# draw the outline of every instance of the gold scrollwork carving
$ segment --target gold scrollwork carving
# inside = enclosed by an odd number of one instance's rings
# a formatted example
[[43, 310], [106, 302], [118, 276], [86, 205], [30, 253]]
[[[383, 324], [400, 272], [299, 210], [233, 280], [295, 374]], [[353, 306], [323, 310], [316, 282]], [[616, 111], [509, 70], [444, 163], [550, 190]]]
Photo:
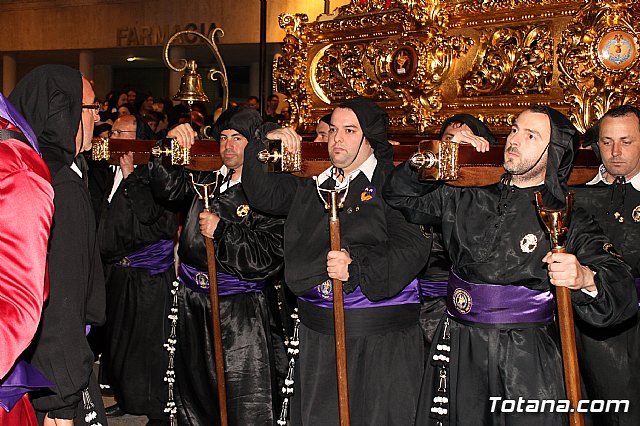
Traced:
[[546, 23], [541, 25], [510, 27], [500, 28], [483, 32], [480, 37], [480, 45], [476, 63], [466, 75], [459, 80], [458, 94], [465, 97], [494, 95], [525, 94], [544, 94], [550, 92], [553, 67], [553, 44], [549, 27]]
[[[560, 73], [559, 83], [564, 91], [564, 100], [569, 106], [569, 117], [580, 130], [585, 131], [612, 106], [637, 102], [640, 94], [640, 61], [638, 61], [638, 35], [634, 28], [634, 11], [638, 6], [638, 1], [605, 0], [607, 1], [589, 1], [575, 16], [562, 33], [562, 42], [558, 45], [557, 54]], [[619, 47], [621, 52], [615, 52]]]

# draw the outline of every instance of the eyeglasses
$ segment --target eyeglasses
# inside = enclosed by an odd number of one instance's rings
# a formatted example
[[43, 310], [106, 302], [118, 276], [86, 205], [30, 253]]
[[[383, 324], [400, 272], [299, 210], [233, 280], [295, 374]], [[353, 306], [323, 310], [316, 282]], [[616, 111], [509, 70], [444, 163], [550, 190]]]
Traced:
[[108, 133], [108, 137], [113, 137], [117, 138], [123, 133], [134, 133], [137, 131], [133, 130], [119, 130], [115, 129], [117, 130], [109, 130]]
[[82, 107], [84, 109], [88, 109], [96, 111], [99, 111], [101, 107], [101, 106], [100, 102], [95, 102], [91, 104], [83, 104]]

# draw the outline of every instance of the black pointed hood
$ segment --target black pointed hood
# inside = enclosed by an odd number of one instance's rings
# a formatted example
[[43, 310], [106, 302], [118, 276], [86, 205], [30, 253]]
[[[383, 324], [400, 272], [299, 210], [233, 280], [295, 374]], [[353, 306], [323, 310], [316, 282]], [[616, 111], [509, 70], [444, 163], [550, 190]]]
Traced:
[[352, 110], [358, 119], [359, 123], [364, 135], [373, 149], [376, 159], [379, 161], [393, 162], [393, 146], [389, 143], [387, 133], [389, 122], [389, 116], [385, 111], [371, 100], [363, 98], [349, 99], [338, 106], [341, 108], [347, 108]]
[[30, 125], [37, 137], [44, 160], [50, 167], [53, 162], [61, 163], [70, 166], [76, 154], [76, 136], [82, 113], [82, 77], [79, 71], [63, 65], [44, 65], [36, 68], [30, 72], [19, 82], [10, 95], [9, 99]]

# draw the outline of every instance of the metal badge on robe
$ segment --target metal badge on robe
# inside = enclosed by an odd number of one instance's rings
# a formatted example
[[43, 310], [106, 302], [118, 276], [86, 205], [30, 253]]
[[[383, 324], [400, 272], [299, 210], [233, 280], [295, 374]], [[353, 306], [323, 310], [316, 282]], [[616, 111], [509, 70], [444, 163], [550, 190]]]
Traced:
[[331, 280], [327, 280], [321, 284], [316, 287], [319, 294], [322, 298], [327, 299], [331, 297], [333, 293], [332, 290], [332, 282]]
[[523, 253], [531, 253], [536, 249], [538, 241], [536, 235], [532, 234], [527, 234], [521, 239], [520, 243], [520, 247]]
[[247, 216], [250, 210], [250, 208], [247, 204], [243, 204], [239, 206], [238, 205], [236, 212], [237, 216], [239, 217], [243, 217]]
[[465, 289], [457, 288], [453, 293], [453, 303], [457, 310], [462, 314], [466, 314], [470, 312], [472, 305], [472, 299], [470, 295]]
[[632, 218], [635, 223], [640, 223], [640, 205], [637, 205], [632, 212]]
[[118, 263], [120, 266], [129, 267], [131, 263], [130, 259], [126, 257], [123, 257]]
[[365, 187], [361, 194], [361, 201], [365, 202], [370, 200], [375, 197], [376, 193], [376, 188], [372, 186], [369, 186]]
[[209, 289], [209, 280], [207, 274], [200, 272], [198, 272], [195, 277], [195, 281], [198, 286], [202, 289]]
[[607, 253], [619, 260], [624, 261], [623, 257], [619, 254], [612, 243], [605, 243], [603, 246], [603, 250]]

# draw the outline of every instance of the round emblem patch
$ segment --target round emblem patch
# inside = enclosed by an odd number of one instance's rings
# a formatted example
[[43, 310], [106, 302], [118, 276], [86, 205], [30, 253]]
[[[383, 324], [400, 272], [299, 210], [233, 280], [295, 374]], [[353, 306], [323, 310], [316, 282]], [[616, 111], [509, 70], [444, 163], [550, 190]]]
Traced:
[[634, 222], [639, 223], [640, 223], [640, 205], [635, 207], [632, 213], [632, 218]]
[[470, 295], [467, 291], [463, 289], [457, 288], [453, 293], [453, 302], [455, 307], [461, 314], [465, 314], [469, 313], [472, 307], [472, 299]]
[[523, 253], [531, 253], [536, 249], [538, 241], [536, 235], [532, 234], [527, 234], [521, 239], [520, 243], [520, 247]]
[[238, 217], [243, 217], [247, 216], [250, 210], [250, 208], [248, 205], [244, 204], [241, 205], [237, 207], [236, 213]]
[[317, 286], [317, 290], [321, 297], [325, 299], [329, 299], [332, 295], [332, 280], [328, 280]]
[[209, 280], [207, 274], [200, 272], [198, 273], [197, 273], [195, 277], [195, 281], [198, 286], [199, 287], [203, 289], [209, 289]]

